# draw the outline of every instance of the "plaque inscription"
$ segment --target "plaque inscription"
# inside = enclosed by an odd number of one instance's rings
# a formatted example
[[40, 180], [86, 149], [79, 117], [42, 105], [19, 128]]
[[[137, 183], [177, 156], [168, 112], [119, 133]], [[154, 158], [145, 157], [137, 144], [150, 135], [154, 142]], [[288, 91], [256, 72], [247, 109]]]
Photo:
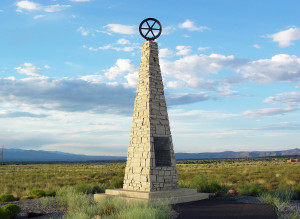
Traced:
[[155, 162], [156, 166], [160, 167], [163, 166], [171, 166], [170, 147], [169, 137], [154, 137], [154, 146], [155, 158]]

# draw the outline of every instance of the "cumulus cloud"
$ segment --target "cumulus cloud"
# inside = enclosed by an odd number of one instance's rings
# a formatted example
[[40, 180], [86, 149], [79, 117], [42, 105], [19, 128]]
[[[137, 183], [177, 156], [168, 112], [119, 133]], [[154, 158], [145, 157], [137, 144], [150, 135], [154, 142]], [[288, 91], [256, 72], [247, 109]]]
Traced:
[[176, 46], [176, 50], [178, 50], [178, 52], [176, 52], [176, 55], [180, 56], [183, 55], [183, 56], [188, 55], [191, 51], [191, 46], [186, 46], [180, 45], [182, 46]]
[[15, 3], [16, 7], [17, 5], [17, 10], [15, 10], [19, 12], [28, 11], [42, 11], [50, 13], [55, 12], [61, 11], [67, 8], [71, 7], [71, 5], [62, 5], [58, 4], [52, 5], [48, 5], [44, 6], [39, 4], [32, 1], [23, 0]]
[[111, 80], [116, 79], [116, 77], [125, 73], [128, 72], [132, 73], [133, 72], [137, 71], [137, 67], [134, 65], [132, 65], [130, 60], [128, 59], [118, 59], [115, 64], [115, 65], [110, 68], [106, 70], [103, 71], [105, 71], [105, 75], [107, 79]]
[[163, 75], [169, 77], [176, 78], [179, 82], [174, 81], [170, 82], [167, 82], [167, 86], [176, 87], [174, 86], [179, 86], [195, 88], [210, 89], [212, 86], [215, 87], [216, 83], [212, 81], [204, 81], [203, 75], [210, 73], [216, 73], [220, 70], [225, 68], [230, 69], [235, 69], [247, 61], [238, 59], [231, 55], [229, 56], [225, 56], [220, 54], [216, 54], [206, 55], [202, 54], [200, 55], [193, 55], [185, 56], [175, 61], [171, 61], [163, 59], [160, 60], [161, 68]]
[[0, 102], [7, 107], [21, 107], [28, 106], [41, 109], [67, 111], [89, 111], [97, 113], [102, 113], [106, 112], [110, 113], [131, 114], [133, 102], [135, 95], [134, 89], [127, 89], [120, 85], [118, 86], [114, 86], [103, 83], [92, 83], [88, 81], [80, 79], [71, 79], [65, 78], [58, 80], [59, 79], [44, 78], [11, 79], [0, 79]]
[[80, 78], [80, 79], [91, 83], [99, 83], [103, 82], [104, 78], [104, 76], [102, 75], [86, 75], [81, 77]]
[[283, 31], [278, 32], [274, 34], [268, 35], [267, 37], [271, 38], [273, 42], [277, 42], [279, 43], [279, 47], [288, 47], [292, 45], [292, 41], [299, 40], [300, 40], [300, 28], [296, 28], [294, 27]]
[[127, 83], [122, 84], [126, 87], [132, 88], [136, 88], [138, 80], [138, 71], [134, 71], [136, 72], [129, 73], [125, 76], [124, 76], [127, 81]]
[[275, 104], [283, 104], [289, 107], [295, 107], [300, 104], [300, 92], [284, 92], [286, 93], [282, 93], [275, 95], [277, 96], [272, 96], [268, 97], [263, 101], [265, 102]]
[[300, 81], [300, 58], [294, 55], [283, 54], [279, 54], [274, 56], [270, 59], [262, 59], [255, 61], [251, 61], [244, 65], [240, 67], [238, 71], [242, 73], [245, 78], [255, 81], [264, 83], [268, 83], [276, 81], [291, 81], [295, 82]]
[[169, 57], [173, 56], [173, 51], [168, 49], [169, 48], [162, 48], [164, 49], [160, 49], [159, 52], [159, 56], [160, 58]]
[[24, 63], [21, 68], [21, 66], [14, 68], [16, 69], [18, 73], [27, 75], [32, 76], [41, 76], [41, 68], [40, 68], [35, 65], [31, 63]]
[[15, 3], [18, 8], [17, 7], [17, 11], [22, 12], [22, 10], [32, 11], [35, 10], [40, 10], [41, 6], [37, 3], [35, 3], [31, 1], [23, 0], [25, 1], [20, 1]]
[[190, 31], [198, 31], [203, 32], [205, 30], [209, 30], [209, 28], [205, 26], [199, 26], [197, 27], [194, 23], [194, 22], [188, 19], [184, 22], [179, 24], [179, 27], [185, 29], [189, 30]]
[[51, 67], [48, 65], [44, 65], [45, 70], [46, 69], [50, 69]]
[[248, 110], [244, 112], [243, 111], [243, 115], [254, 117], [272, 116], [279, 115], [285, 115], [286, 113], [298, 110], [297, 108], [291, 108], [287, 107], [289, 108], [267, 108], [252, 110]]
[[137, 29], [138, 30], [137, 26], [133, 25], [129, 25], [115, 24], [109, 24], [103, 27], [109, 32], [111, 32], [121, 34], [127, 34], [129, 35], [136, 34], [138, 33]]

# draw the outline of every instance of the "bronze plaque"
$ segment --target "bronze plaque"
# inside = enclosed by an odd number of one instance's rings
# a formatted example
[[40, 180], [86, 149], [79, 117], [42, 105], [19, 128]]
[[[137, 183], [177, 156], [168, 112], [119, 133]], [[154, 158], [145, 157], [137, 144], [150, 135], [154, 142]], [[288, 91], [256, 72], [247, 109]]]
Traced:
[[155, 162], [156, 166], [160, 167], [163, 166], [171, 166], [170, 146], [169, 138], [170, 137], [154, 137], [154, 146], [155, 158]]

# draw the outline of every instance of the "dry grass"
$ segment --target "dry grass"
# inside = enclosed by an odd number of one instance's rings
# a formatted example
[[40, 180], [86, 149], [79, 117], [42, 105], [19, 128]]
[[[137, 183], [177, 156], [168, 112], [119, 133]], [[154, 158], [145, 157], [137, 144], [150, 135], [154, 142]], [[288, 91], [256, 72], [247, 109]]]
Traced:
[[[190, 187], [195, 181], [195, 177], [203, 176], [209, 182], [218, 182], [219, 184], [228, 188], [243, 189], [253, 186], [264, 188], [268, 190], [274, 190], [278, 188], [288, 188], [300, 192], [300, 163], [286, 163], [286, 159], [242, 159], [210, 160], [188, 161], [179, 161], [177, 165], [178, 178], [181, 186]], [[81, 184], [96, 185], [105, 185], [112, 188], [121, 186], [124, 173], [125, 163], [124, 163], [63, 164], [49, 164], [27, 165], [8, 165], [0, 166], [0, 194], [12, 194], [16, 197], [27, 196], [32, 189], [42, 189], [46, 191], [56, 190], [64, 186], [73, 186]]]

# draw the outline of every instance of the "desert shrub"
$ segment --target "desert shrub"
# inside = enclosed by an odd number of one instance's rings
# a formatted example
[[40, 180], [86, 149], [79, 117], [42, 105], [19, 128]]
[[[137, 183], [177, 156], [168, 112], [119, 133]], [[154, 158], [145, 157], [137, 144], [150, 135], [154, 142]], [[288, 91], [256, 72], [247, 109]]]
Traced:
[[238, 193], [241, 195], [258, 196], [264, 192], [266, 191], [266, 189], [260, 185], [258, 184], [243, 184], [239, 187], [238, 188]]
[[114, 204], [110, 204], [106, 205], [101, 211], [100, 214], [105, 216], [109, 216], [114, 214], [118, 211], [117, 210]]
[[5, 213], [7, 212], [4, 212], [0, 207], [0, 218], [3, 219], [9, 219], [9, 216]]
[[62, 188], [57, 191], [56, 200], [62, 205], [68, 209], [67, 214], [63, 217], [66, 219], [86, 219], [95, 218], [118, 219], [127, 219], [131, 218], [138, 219], [151, 219], [162, 218], [160, 219], [168, 218], [172, 210], [170, 206], [165, 203], [160, 203], [156, 205], [152, 205], [147, 203], [133, 202], [128, 203], [124, 200], [117, 198], [102, 198], [99, 202], [95, 202], [92, 195], [89, 195], [77, 192], [74, 188]]
[[288, 198], [292, 197], [292, 191], [288, 189], [284, 189], [282, 188], [275, 191], [268, 191], [264, 192], [260, 195], [259, 200], [263, 203], [273, 205], [276, 211], [278, 218], [287, 218], [296, 219], [300, 218], [300, 212], [299, 208], [290, 204], [290, 199]]
[[100, 184], [98, 185], [94, 185], [92, 188], [92, 194], [100, 193], [104, 193], [107, 187], [107, 185], [105, 184]]
[[202, 192], [213, 193], [220, 192], [223, 188], [223, 186], [217, 181], [213, 179], [209, 179], [203, 175], [199, 175], [194, 177], [192, 182], [191, 185], [192, 188], [196, 188], [198, 192]]
[[113, 188], [122, 188], [123, 186], [123, 177], [115, 176], [110, 180], [110, 187]]
[[5, 205], [1, 207], [2, 211], [3, 211], [11, 218], [15, 217], [19, 212], [20, 214], [21, 209], [18, 205], [12, 204], [9, 204]]
[[75, 186], [74, 187], [75, 191], [79, 193], [87, 194], [91, 194], [93, 189], [91, 185], [85, 184], [79, 184]]
[[31, 196], [22, 196], [22, 198], [21, 196], [19, 200], [26, 200], [33, 199], [33, 197]]
[[40, 189], [33, 189], [30, 191], [30, 195], [34, 198], [40, 198], [46, 196], [46, 192]]
[[15, 201], [16, 200], [14, 196], [9, 194], [1, 194], [0, 197], [0, 202], [6, 202]]
[[56, 194], [57, 193], [53, 190], [49, 191], [47, 191], [45, 192], [45, 196], [47, 196], [54, 197]]

